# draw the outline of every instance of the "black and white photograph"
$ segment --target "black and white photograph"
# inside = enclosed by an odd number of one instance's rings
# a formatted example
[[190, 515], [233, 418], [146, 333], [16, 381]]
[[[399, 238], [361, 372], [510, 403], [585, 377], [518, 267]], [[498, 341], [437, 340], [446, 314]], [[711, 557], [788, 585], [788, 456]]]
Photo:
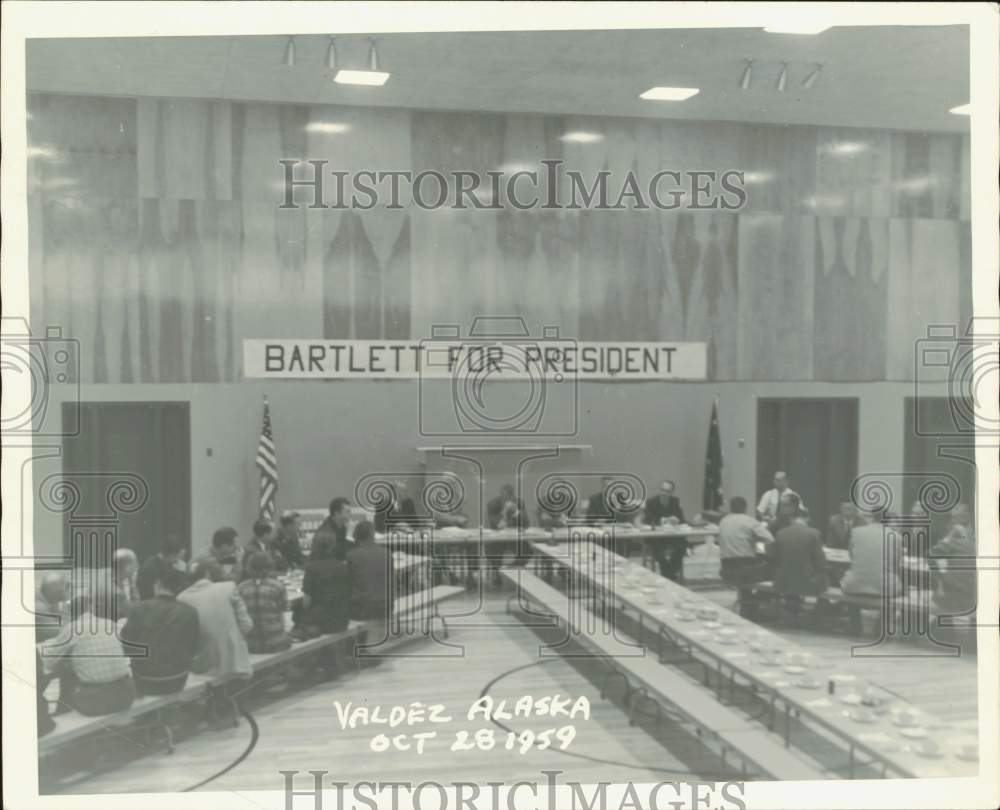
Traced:
[[197, 807], [289, 810], [996, 807], [998, 788], [998, 300], [998, 10], [996, 4], [232, 3], [8, 2], [3, 27], [3, 763], [6, 807]]

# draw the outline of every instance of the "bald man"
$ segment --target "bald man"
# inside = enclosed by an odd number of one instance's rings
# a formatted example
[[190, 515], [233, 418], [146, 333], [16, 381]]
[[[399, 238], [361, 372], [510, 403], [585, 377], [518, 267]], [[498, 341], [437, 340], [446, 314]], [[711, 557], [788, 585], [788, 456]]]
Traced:
[[120, 548], [115, 552], [113, 560], [113, 571], [116, 602], [115, 607], [115, 620], [127, 617], [131, 606], [141, 601], [137, 585], [137, 577], [139, 569], [139, 563], [136, 553], [128, 548]]
[[779, 503], [783, 495], [789, 494], [797, 496], [799, 500], [799, 506], [804, 509], [806, 508], [799, 495], [789, 487], [787, 473], [783, 471], [776, 471], [773, 480], [774, 487], [763, 494], [757, 506], [758, 519], [768, 522], [775, 520], [778, 515]]
[[36, 642], [41, 642], [59, 635], [67, 589], [67, 585], [64, 575], [58, 572], [47, 572], [41, 578], [35, 603], [36, 625]]

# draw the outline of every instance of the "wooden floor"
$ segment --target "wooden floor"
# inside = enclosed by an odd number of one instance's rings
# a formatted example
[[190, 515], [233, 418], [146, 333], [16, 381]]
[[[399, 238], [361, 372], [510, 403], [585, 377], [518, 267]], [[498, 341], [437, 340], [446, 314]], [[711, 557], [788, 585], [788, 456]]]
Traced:
[[[584, 663], [538, 657], [539, 635], [504, 612], [507, 593], [493, 592], [479, 612], [473, 602], [448, 604], [444, 612], [473, 614], [450, 620], [451, 642], [465, 647], [461, 658], [440, 658], [422, 641], [407, 649], [416, 656], [390, 659], [374, 667], [286, 696], [245, 702], [259, 727], [259, 739], [240, 764], [200, 788], [206, 791], [280, 790], [285, 786], [280, 770], [302, 771], [302, 789], [311, 787], [307, 770], [329, 770], [328, 781], [465, 781], [476, 782], [542, 779], [541, 770], [562, 770], [561, 780], [651, 782], [682, 778], [722, 778], [733, 773], [721, 769], [719, 758], [682, 729], [668, 722], [656, 727], [651, 721], [630, 726], [622, 707], [598, 697], [599, 677]], [[179, 744], [174, 754], [168, 756], [156, 751], [98, 774], [66, 773], [42, 788], [45, 793], [172, 792], [187, 789], [226, 768], [246, 750], [251, 739], [250, 725], [242, 719], [237, 727], [203, 732]], [[484, 692], [510, 703], [522, 696], [589, 697], [593, 717], [575, 722], [578, 735], [566, 753], [551, 749], [523, 754], [503, 749], [504, 731], [493, 727], [501, 744], [489, 751], [450, 751], [457, 732], [491, 726], [479, 719], [467, 722], [464, 712]], [[866, 658], [866, 677], [926, 709], [958, 722], [976, 722], [976, 670], [974, 654], [945, 658]], [[333, 701], [371, 707], [420, 702], [444, 704], [452, 722], [412, 729], [438, 731], [423, 753], [371, 752], [368, 740], [385, 727], [341, 730]], [[776, 627], [779, 631], [833, 664], [852, 658], [849, 637]], [[515, 719], [504, 723], [517, 731], [563, 725], [567, 720]], [[718, 591], [713, 597], [729, 608], [732, 592]]]

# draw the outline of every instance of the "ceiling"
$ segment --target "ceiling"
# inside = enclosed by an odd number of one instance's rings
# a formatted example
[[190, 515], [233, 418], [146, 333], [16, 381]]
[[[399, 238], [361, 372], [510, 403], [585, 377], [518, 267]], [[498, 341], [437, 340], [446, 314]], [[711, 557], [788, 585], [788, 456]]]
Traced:
[[[144, 95], [461, 110], [504, 111], [851, 126], [940, 131], [966, 131], [969, 117], [948, 114], [949, 108], [969, 102], [969, 39], [967, 26], [836, 27], [814, 36], [769, 33], [757, 28], [387, 34], [376, 35], [381, 67], [393, 75], [382, 88], [336, 85], [324, 64], [328, 36], [296, 36], [296, 65], [282, 64], [285, 36], [37, 39], [27, 41], [27, 82], [29, 91], [118, 95]], [[364, 68], [369, 38], [359, 35], [336, 37], [340, 68]], [[639, 101], [638, 94], [655, 85], [698, 87], [702, 92], [683, 103]], [[745, 59], [755, 60], [753, 81], [746, 92], [738, 86]], [[816, 62], [825, 65], [819, 80], [808, 90], [800, 84]], [[784, 94], [774, 88], [781, 63], [788, 62], [788, 84]]]

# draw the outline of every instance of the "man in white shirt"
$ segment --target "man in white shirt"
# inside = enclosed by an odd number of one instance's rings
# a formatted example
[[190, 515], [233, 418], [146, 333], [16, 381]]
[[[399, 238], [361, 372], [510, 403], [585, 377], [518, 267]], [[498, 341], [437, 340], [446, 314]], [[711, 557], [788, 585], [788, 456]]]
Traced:
[[806, 508], [799, 495], [788, 486], [787, 474], [782, 471], [776, 471], [773, 479], [774, 487], [763, 494], [757, 506], [757, 513], [760, 520], [771, 521], [777, 517], [780, 500], [783, 495], [790, 494], [799, 496], [799, 504], [802, 509]]

